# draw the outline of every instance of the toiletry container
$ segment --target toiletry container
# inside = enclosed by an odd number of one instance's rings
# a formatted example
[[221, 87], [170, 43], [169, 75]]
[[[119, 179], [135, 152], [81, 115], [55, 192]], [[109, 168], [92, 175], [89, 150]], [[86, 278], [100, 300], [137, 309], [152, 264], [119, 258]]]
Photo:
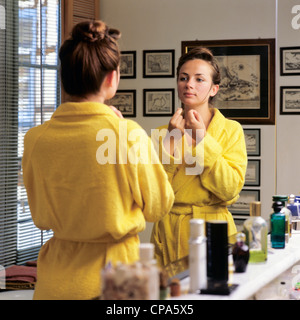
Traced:
[[249, 258], [249, 248], [245, 243], [245, 234], [241, 232], [239, 232], [236, 236], [236, 242], [234, 245], [232, 249], [232, 253], [233, 261], [235, 269], [235, 272], [240, 273], [245, 272], [248, 264]]
[[249, 248], [249, 263], [263, 262], [267, 260], [268, 244], [268, 227], [266, 222], [261, 216], [261, 202], [250, 202], [250, 217], [244, 222], [243, 226], [243, 230], [246, 237], [246, 243]]
[[207, 272], [208, 288], [212, 290], [218, 288], [227, 287], [228, 277], [228, 225], [226, 221], [207, 221], [206, 224], [207, 250]]
[[286, 228], [285, 229], [286, 223], [286, 215], [282, 212], [281, 211], [283, 207], [283, 203], [280, 201], [275, 201], [272, 206], [274, 212], [271, 215], [271, 242], [272, 248], [285, 248]]
[[190, 291], [194, 293], [207, 287], [206, 256], [206, 252], [207, 248], [206, 248], [205, 225], [205, 221], [201, 219], [190, 219], [190, 228], [189, 251], [189, 263], [190, 285]]

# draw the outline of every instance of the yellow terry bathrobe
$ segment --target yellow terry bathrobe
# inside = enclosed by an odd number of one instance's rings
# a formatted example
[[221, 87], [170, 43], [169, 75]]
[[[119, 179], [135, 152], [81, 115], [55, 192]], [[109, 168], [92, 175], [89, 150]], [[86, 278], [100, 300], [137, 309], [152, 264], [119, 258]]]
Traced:
[[[238, 198], [244, 183], [247, 164], [247, 155], [243, 130], [239, 123], [225, 118], [218, 109], [213, 109], [214, 115], [203, 140], [193, 149], [189, 147], [185, 140], [182, 150], [186, 151], [181, 165], [176, 158], [169, 156], [171, 162], [166, 164], [167, 153], [161, 142], [165, 137], [161, 133], [161, 140], [154, 135], [153, 141], [158, 141], [160, 148], [160, 158], [165, 160], [163, 164], [173, 188], [175, 196], [174, 206], [164, 218], [154, 224], [151, 239], [155, 246], [156, 259], [160, 265], [165, 266], [183, 257], [188, 255], [189, 225], [190, 218], [198, 218], [206, 220], [224, 220], [228, 222], [228, 237], [236, 233], [236, 227], [231, 214], [226, 207], [235, 202]], [[194, 174], [186, 170], [193, 165], [191, 160], [186, 164], [189, 153], [202, 170], [196, 170]]]
[[[54, 235], [40, 250], [37, 266], [37, 282], [34, 295], [34, 299], [91, 299], [100, 295], [101, 278], [100, 271], [109, 262], [114, 264], [118, 262], [131, 263], [138, 259], [139, 234], [145, 227], [145, 221], [155, 222], [163, 217], [172, 207], [174, 195], [166, 173], [156, 154], [140, 153], [146, 159], [139, 161], [139, 141], [146, 143], [151, 140], [136, 122], [118, 118], [112, 110], [104, 104], [86, 102], [82, 103], [65, 103], [58, 107], [49, 121], [28, 131], [24, 140], [23, 171], [24, 181], [33, 220], [37, 227], [44, 230], [53, 229]], [[158, 164], [152, 164], [150, 158], [156, 156]], [[131, 158], [127, 160], [127, 154], [131, 153]], [[154, 146], [148, 143], [149, 150]]]

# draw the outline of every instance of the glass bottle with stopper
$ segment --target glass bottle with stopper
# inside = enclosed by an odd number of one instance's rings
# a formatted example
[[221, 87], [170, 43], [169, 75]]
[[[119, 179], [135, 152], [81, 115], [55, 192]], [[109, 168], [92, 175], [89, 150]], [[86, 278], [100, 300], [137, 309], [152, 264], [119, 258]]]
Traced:
[[286, 219], [286, 215], [282, 212], [283, 204], [281, 201], [275, 201], [272, 206], [274, 212], [271, 215], [271, 240], [272, 248], [278, 249], [279, 248], [285, 248], [286, 223], [285, 224]]
[[247, 245], [245, 243], [245, 234], [241, 232], [239, 232], [236, 237], [236, 241], [237, 240], [232, 249], [232, 255], [235, 268], [235, 272], [240, 273], [245, 272], [248, 264], [249, 258], [249, 249]]
[[243, 226], [246, 239], [246, 243], [249, 248], [249, 263], [263, 262], [267, 260], [268, 244], [267, 236], [268, 234], [268, 227], [266, 222], [261, 216], [261, 202], [256, 201], [250, 203], [250, 217], [245, 221]]

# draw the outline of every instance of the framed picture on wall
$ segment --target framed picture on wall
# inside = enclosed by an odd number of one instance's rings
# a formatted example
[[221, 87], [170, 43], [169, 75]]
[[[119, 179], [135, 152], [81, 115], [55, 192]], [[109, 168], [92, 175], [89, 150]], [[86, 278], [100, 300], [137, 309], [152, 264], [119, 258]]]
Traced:
[[281, 48], [280, 49], [280, 74], [281, 76], [288, 75], [300, 75], [300, 47], [283, 47]]
[[252, 160], [248, 160], [248, 162], [245, 179], [245, 186], [260, 186], [260, 171], [261, 173], [260, 166], [260, 159], [254, 159], [256, 160], [250, 159]]
[[120, 75], [121, 79], [132, 79], [136, 78], [136, 51], [121, 51], [120, 66]]
[[118, 90], [113, 98], [108, 101], [104, 102], [108, 105], [111, 105], [117, 108], [121, 112], [124, 117], [136, 117], [136, 90]]
[[250, 203], [256, 201], [260, 201], [260, 190], [258, 189], [244, 189], [240, 192], [240, 196], [236, 203], [232, 204], [233, 205], [228, 206], [228, 210], [233, 214], [235, 215], [246, 216], [244, 215], [249, 216], [250, 214]]
[[246, 143], [247, 155], [250, 156], [260, 156], [261, 148], [261, 137], [260, 132], [261, 132], [259, 128], [255, 129], [244, 129], [245, 143]]
[[300, 86], [289, 86], [285, 87], [280, 87], [280, 114], [285, 114], [289, 115], [294, 114], [300, 114]]
[[241, 216], [233, 214], [234, 221], [238, 232], [243, 232], [243, 228], [244, 222], [250, 217], [246, 216]]
[[174, 98], [175, 90], [173, 89], [144, 89], [143, 91], [144, 109], [144, 116], [172, 116], [174, 112]]
[[143, 54], [143, 78], [174, 78], [174, 60], [175, 50], [153, 50], [149, 51], [144, 49]]
[[195, 47], [207, 47], [212, 50], [220, 69], [221, 75], [220, 89], [214, 100], [214, 105], [223, 113], [225, 117], [237, 120], [242, 124], [275, 124], [275, 39], [246, 39], [244, 40], [191, 41], [182, 41], [182, 53], [187, 52]]

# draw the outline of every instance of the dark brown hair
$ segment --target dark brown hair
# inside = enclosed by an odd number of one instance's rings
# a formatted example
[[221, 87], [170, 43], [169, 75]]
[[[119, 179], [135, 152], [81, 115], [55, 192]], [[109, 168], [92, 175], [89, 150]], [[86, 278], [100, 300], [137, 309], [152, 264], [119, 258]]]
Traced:
[[64, 42], [59, 51], [61, 77], [63, 88], [67, 94], [75, 96], [84, 96], [87, 94], [94, 94], [98, 92], [107, 73], [118, 69], [120, 62], [120, 51], [117, 42], [121, 35], [118, 30], [109, 28], [103, 21], [87, 21], [81, 22], [74, 26], [69, 39]]
[[[177, 79], [178, 79], [181, 67], [188, 61], [198, 59], [203, 60], [209, 63], [211, 67], [212, 71], [212, 80], [213, 84], [218, 85], [220, 84], [221, 78], [220, 71], [217, 62], [210, 49], [202, 47], [195, 47], [180, 57], [177, 68]], [[214, 99], [211, 96], [209, 102], [210, 102]]]

